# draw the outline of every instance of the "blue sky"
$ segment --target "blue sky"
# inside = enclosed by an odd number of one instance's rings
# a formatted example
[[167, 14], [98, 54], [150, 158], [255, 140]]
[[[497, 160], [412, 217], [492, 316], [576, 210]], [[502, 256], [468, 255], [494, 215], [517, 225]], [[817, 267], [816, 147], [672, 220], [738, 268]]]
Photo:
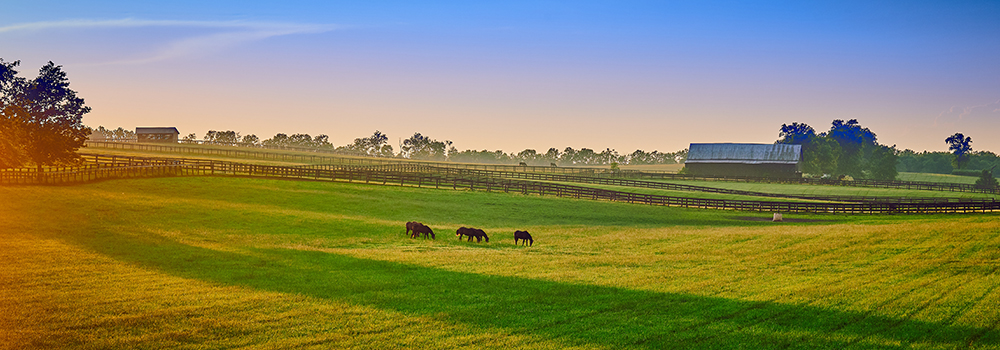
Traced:
[[669, 1], [498, 2], [326, 1], [237, 2], [175, 1], [156, 4], [118, 1], [25, 1], [6, 5], [0, 16], [0, 59], [22, 61], [21, 74], [31, 76], [48, 60], [64, 66], [75, 88], [94, 110], [83, 121], [93, 127], [177, 126], [181, 132], [202, 135], [209, 130], [234, 130], [267, 138], [277, 133], [327, 134], [337, 146], [380, 130], [396, 141], [418, 132], [436, 139], [453, 141], [457, 148], [513, 151], [556, 148], [676, 151], [693, 142], [774, 142], [782, 123], [804, 122], [823, 132], [834, 119], [857, 119], [875, 132], [881, 143], [917, 150], [946, 150], [944, 138], [959, 131], [973, 138], [973, 149], [1000, 151], [1000, 3], [998, 1], [821, 1], [799, 2]]

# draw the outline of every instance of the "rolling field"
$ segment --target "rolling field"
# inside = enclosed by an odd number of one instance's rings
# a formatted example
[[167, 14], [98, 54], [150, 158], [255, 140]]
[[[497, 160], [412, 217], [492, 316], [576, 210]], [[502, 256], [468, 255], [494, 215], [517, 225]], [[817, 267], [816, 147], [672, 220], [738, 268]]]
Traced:
[[[1000, 217], [993, 215], [792, 216], [809, 222], [778, 224], [741, 218], [766, 214], [659, 207], [509, 194], [334, 183], [233, 178], [192, 177], [109, 181], [73, 186], [0, 186], [0, 311], [0, 348], [223, 348], [524, 348], [528, 349], [793, 348], [929, 348], [1000, 348]], [[421, 221], [435, 229], [437, 240], [411, 239], [403, 235], [405, 221]], [[480, 227], [492, 237], [489, 243], [458, 241], [453, 232], [460, 226]], [[536, 239], [533, 247], [514, 246], [512, 231], [526, 228]]]

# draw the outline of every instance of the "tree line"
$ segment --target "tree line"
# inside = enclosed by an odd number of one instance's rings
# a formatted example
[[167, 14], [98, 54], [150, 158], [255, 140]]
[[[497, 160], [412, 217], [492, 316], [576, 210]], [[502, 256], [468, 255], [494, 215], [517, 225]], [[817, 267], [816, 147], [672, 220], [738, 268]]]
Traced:
[[[417, 132], [402, 142], [398, 151], [388, 143], [389, 137], [377, 129], [371, 136], [355, 139], [352, 143], [337, 147], [330, 143], [328, 135], [290, 134], [279, 133], [268, 139], [261, 140], [257, 135], [243, 135], [237, 131], [221, 131], [209, 130], [200, 141], [194, 132], [182, 138], [181, 142], [212, 144], [231, 146], [281, 148], [303, 148], [334, 151], [367, 156], [404, 158], [409, 159], [479, 163], [520, 164], [544, 166], [559, 165], [608, 165], [615, 164], [626, 165], [677, 164], [686, 161], [687, 149], [674, 152], [666, 152], [637, 150], [628, 154], [619, 154], [616, 150], [608, 148], [600, 152], [587, 148], [575, 149], [571, 147], [560, 148], [550, 148], [544, 153], [531, 149], [508, 153], [498, 150], [459, 150], [450, 140], [440, 141]], [[118, 131], [108, 131], [108, 139], [114, 139], [110, 135]], [[108, 130], [102, 126], [97, 130]]]
[[944, 139], [951, 152], [917, 152], [908, 149], [899, 150], [894, 146], [879, 145], [875, 132], [861, 126], [856, 119], [845, 121], [837, 119], [833, 121], [829, 131], [818, 133], [809, 125], [802, 123], [782, 124], [777, 143], [802, 145], [802, 170], [805, 174], [813, 176], [832, 176], [841, 177], [848, 176], [861, 179], [892, 180], [901, 172], [913, 172], [967, 175], [981, 177], [975, 185], [989, 188], [996, 187], [996, 181], [993, 177], [993, 169], [1000, 165], [1000, 158], [994, 153], [986, 151], [975, 152], [972, 148], [972, 138], [961, 133], [956, 133]]

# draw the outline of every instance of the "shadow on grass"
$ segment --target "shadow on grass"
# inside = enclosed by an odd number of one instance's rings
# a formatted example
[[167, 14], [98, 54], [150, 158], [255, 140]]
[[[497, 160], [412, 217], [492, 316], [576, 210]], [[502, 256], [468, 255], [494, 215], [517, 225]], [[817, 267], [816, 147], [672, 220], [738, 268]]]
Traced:
[[177, 276], [268, 291], [291, 293], [425, 316], [486, 328], [495, 327], [514, 333], [527, 333], [572, 344], [593, 344], [611, 347], [661, 349], [666, 348], [809, 348], [844, 348], [887, 349], [908, 348], [915, 342], [933, 348], [960, 348], [972, 344], [999, 344], [1000, 332], [994, 329], [982, 329], [767, 302], [753, 302], [670, 293], [661, 293], [456, 272], [405, 264], [357, 258], [329, 253], [288, 250], [257, 250], [247, 255], [193, 247], [158, 237], [137, 238], [105, 233], [64, 237], [102, 254]]

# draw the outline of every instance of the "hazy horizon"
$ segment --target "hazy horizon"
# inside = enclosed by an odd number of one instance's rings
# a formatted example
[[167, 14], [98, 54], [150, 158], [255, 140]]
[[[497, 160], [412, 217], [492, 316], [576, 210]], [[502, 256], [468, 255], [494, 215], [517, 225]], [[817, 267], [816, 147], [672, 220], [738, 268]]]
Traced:
[[175, 2], [156, 4], [110, 1], [65, 4], [54, 0], [8, 4], [0, 15], [0, 59], [21, 61], [20, 76], [33, 77], [47, 60], [63, 66], [73, 87], [93, 110], [83, 120], [90, 127], [176, 126], [182, 134], [232, 130], [266, 139], [277, 133], [327, 134], [338, 147], [379, 130], [388, 135], [393, 146], [417, 132], [438, 140], [451, 140], [459, 150], [545, 151], [549, 148], [673, 152], [698, 142], [773, 143], [783, 123], [801, 122], [825, 132], [834, 119], [855, 119], [876, 133], [880, 143], [918, 151], [947, 151], [944, 139], [958, 131], [973, 138], [973, 149], [1000, 152], [1000, 65], [995, 64], [1000, 48], [1000, 3], [988, 1], [938, 2], [667, 2], [358, 2]]

